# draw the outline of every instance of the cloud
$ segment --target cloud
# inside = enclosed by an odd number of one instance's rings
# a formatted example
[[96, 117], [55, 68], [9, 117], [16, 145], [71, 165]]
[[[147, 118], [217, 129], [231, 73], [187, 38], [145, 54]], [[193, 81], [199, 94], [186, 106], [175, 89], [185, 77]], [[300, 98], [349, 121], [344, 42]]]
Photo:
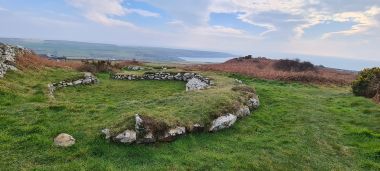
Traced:
[[92, 21], [105, 25], [110, 26], [124, 26], [135, 29], [139, 28], [132, 23], [123, 20], [112, 18], [115, 16], [124, 16], [131, 13], [135, 13], [142, 16], [151, 17], [159, 17], [159, 14], [139, 9], [129, 9], [122, 6], [123, 0], [66, 0], [70, 5], [83, 11], [85, 17]]
[[5, 8], [0, 6], [0, 11], [7, 11], [9, 10]]
[[334, 35], [347, 35], [347, 36], [364, 32], [372, 28], [377, 27], [379, 26], [379, 22], [374, 17], [380, 14], [380, 8], [375, 6], [364, 12], [347, 12], [335, 14], [333, 18], [331, 19], [332, 21], [341, 22], [353, 22], [358, 23], [351, 27], [351, 29], [342, 31], [325, 33], [322, 37], [322, 39], [326, 39], [331, 37]]
[[126, 9], [124, 10], [128, 13], [135, 13], [142, 16], [149, 17], [160, 17], [160, 14], [151, 12], [149, 11], [138, 9]]
[[200, 27], [193, 29], [194, 32], [200, 34], [224, 34], [231, 35], [229, 34], [237, 35], [241, 35], [245, 33], [245, 31], [237, 29], [226, 27], [218, 25], [213, 25], [215, 26], [201, 27]]

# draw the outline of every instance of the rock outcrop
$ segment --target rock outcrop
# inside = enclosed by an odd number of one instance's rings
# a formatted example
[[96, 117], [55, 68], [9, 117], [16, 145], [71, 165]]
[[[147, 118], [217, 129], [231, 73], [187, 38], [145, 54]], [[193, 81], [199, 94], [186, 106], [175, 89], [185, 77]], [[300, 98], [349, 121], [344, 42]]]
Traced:
[[54, 138], [54, 144], [61, 147], [67, 147], [71, 146], [75, 144], [75, 140], [71, 135], [64, 133], [59, 134], [57, 137]]
[[31, 53], [31, 51], [21, 47], [13, 46], [0, 43], [0, 78], [3, 78], [5, 74], [6, 74], [8, 70], [17, 70], [16, 65], [16, 58], [20, 55], [24, 54], [25, 53]]

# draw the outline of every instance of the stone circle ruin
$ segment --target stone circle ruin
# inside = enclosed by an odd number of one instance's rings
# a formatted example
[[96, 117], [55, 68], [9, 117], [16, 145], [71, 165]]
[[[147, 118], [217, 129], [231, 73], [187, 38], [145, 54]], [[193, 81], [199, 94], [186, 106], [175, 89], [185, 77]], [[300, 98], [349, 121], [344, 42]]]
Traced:
[[[258, 97], [253, 91], [244, 91], [244, 93], [248, 94], [246, 101], [241, 107], [234, 111], [230, 111], [216, 118], [210, 123], [206, 125], [203, 125], [196, 123], [189, 127], [182, 126], [168, 127], [162, 123], [160, 123], [151, 118], [139, 114], [135, 114], [135, 125], [134, 129], [129, 129], [119, 132], [114, 132], [107, 128], [100, 131], [104, 134], [105, 138], [119, 143], [131, 144], [133, 143], [142, 144], [158, 142], [167, 142], [175, 140], [179, 136], [189, 133], [206, 131], [209, 132], [215, 132], [232, 126], [237, 120], [250, 115], [252, 111], [259, 107], [259, 102]], [[215, 84], [211, 78], [205, 77], [197, 73], [185, 72], [147, 72], [141, 75], [126, 74], [122, 73], [110, 75], [110, 79], [117, 80], [135, 81], [140, 80], [169, 80], [186, 81], [186, 91], [201, 91], [210, 88], [215, 85]], [[75, 80], [68, 80], [57, 83], [48, 84], [49, 93], [52, 97], [55, 89], [79, 85], [87, 85], [99, 83], [98, 79], [90, 73], [85, 73], [83, 78]], [[235, 81], [242, 87], [245, 87], [239, 79]], [[157, 129], [158, 125], [161, 125], [161, 129]]]

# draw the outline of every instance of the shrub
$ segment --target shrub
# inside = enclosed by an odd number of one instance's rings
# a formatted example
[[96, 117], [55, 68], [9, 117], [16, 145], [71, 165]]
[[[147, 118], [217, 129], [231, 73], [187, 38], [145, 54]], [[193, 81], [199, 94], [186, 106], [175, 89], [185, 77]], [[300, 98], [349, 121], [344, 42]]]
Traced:
[[276, 70], [287, 71], [299, 72], [308, 71], [316, 71], [316, 68], [312, 63], [308, 62], [300, 62], [300, 60], [299, 59], [293, 60], [285, 59], [281, 59], [274, 63], [274, 67]]
[[87, 61], [83, 61], [83, 65], [78, 68], [79, 71], [86, 72], [90, 72], [94, 73], [101, 72], [111, 72], [113, 71], [113, 67], [110, 61], [106, 61], [100, 60], [102, 61], [90, 61], [92, 62]]
[[352, 90], [355, 95], [359, 96], [363, 96], [369, 98], [373, 98], [376, 94], [378, 91], [380, 87], [380, 67], [377, 67], [369, 69], [364, 69], [364, 70], [360, 72], [356, 79], [353, 83], [352, 86]]

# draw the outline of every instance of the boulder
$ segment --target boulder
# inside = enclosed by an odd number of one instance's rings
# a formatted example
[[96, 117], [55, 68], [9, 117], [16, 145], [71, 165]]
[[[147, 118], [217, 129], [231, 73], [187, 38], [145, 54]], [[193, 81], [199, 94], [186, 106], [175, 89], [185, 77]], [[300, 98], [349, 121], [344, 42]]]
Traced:
[[160, 141], [173, 141], [177, 136], [182, 135], [186, 133], [186, 128], [184, 127], [178, 127], [170, 129], [166, 132], [165, 132], [164, 136], [160, 137], [159, 138]]
[[189, 80], [186, 85], [186, 91], [200, 90], [205, 89], [209, 86], [207, 83], [201, 81], [201, 80], [197, 78], [193, 78]]
[[222, 129], [227, 128], [231, 126], [236, 122], [237, 118], [238, 117], [232, 114], [226, 114], [228, 115], [221, 116], [216, 119], [213, 121], [209, 130], [211, 132], [217, 131]]
[[239, 109], [238, 110], [235, 114], [238, 118], [241, 118], [247, 116], [251, 114], [250, 110], [248, 106], [244, 106]]
[[101, 134], [102, 132], [105, 136], [105, 139], [109, 139], [111, 137], [111, 133], [110, 130], [106, 128], [106, 129], [101, 130]]
[[132, 143], [136, 141], [136, 132], [132, 130], [127, 130], [122, 133], [117, 135], [114, 139], [114, 141], [117, 141], [123, 143], [128, 143], [128, 144]]
[[71, 135], [64, 133], [59, 134], [57, 137], [54, 138], [54, 144], [61, 147], [67, 147], [71, 146], [75, 144], [75, 140]]
[[258, 98], [253, 97], [249, 99], [247, 103], [249, 108], [252, 109], [257, 109], [259, 107], [260, 103], [258, 99]]

